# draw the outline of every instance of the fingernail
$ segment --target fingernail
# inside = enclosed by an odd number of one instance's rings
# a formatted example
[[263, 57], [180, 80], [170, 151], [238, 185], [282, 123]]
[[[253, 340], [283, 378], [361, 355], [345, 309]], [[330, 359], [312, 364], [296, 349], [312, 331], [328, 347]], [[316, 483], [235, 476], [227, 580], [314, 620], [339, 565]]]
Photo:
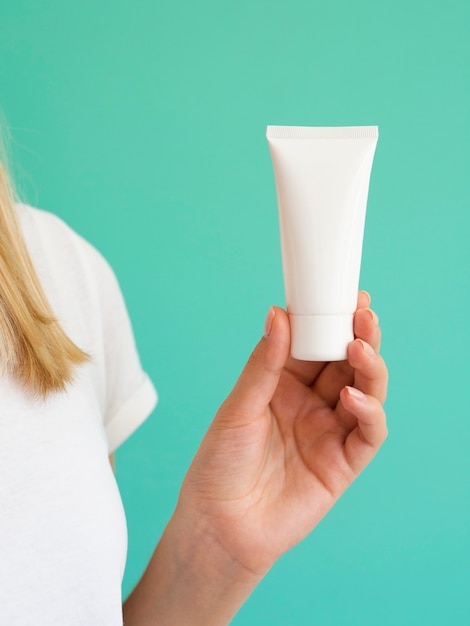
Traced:
[[355, 387], [347, 386], [346, 388], [349, 395], [355, 399], [359, 401], [364, 401], [366, 398], [365, 394]]
[[265, 321], [264, 330], [264, 338], [268, 338], [271, 332], [272, 326], [274, 319], [275, 315], [275, 311], [273, 307], [270, 307]]
[[366, 354], [370, 357], [374, 357], [375, 356], [375, 352], [371, 345], [366, 342], [360, 339], [357, 339], [358, 343], [359, 341], [361, 345]]
[[366, 308], [363, 310], [367, 311], [369, 317], [372, 322], [376, 325], [378, 325], [379, 322], [378, 317], [374, 311], [369, 308]]
[[363, 290], [360, 291], [367, 297], [369, 305], [370, 305], [371, 301], [371, 297], [369, 293], [367, 291]]

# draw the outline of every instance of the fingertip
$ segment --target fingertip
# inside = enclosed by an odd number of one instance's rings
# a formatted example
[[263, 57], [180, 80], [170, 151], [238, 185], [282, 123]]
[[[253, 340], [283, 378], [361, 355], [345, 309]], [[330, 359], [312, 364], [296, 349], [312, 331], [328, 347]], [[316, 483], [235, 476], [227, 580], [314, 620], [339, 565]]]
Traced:
[[364, 340], [359, 338], [358, 337], [355, 341], [355, 342], [360, 345], [365, 354], [370, 358], [374, 358], [376, 355], [376, 353], [372, 345]]
[[379, 325], [379, 320], [377, 314], [369, 307], [362, 307], [357, 309], [355, 313], [356, 320], [360, 320], [369, 325], [373, 328]]
[[289, 318], [287, 312], [282, 308], [274, 305], [270, 307], [266, 321], [269, 326], [269, 332], [267, 336], [265, 331], [265, 337], [270, 336], [274, 334], [278, 335], [279, 333], [283, 334], [288, 333], [290, 338], [290, 325]]
[[381, 334], [378, 317], [372, 309], [367, 307], [365, 308], [360, 308], [355, 312], [353, 325], [355, 337], [362, 339], [371, 345], [378, 352], [380, 348]]
[[268, 338], [270, 336], [273, 324], [276, 314], [275, 307], [271, 306], [266, 317], [264, 327], [264, 332], [263, 334], [264, 338]]
[[283, 366], [289, 355], [290, 349], [290, 325], [288, 316], [285, 310], [276, 306], [271, 306], [269, 310], [266, 318], [263, 337], [266, 342], [264, 348], [267, 360], [271, 364], [275, 363], [279, 366]]
[[374, 350], [373, 346], [361, 339], [356, 339], [348, 345], [348, 360], [351, 366], [354, 370], [354, 386], [361, 389], [367, 396], [378, 398], [382, 404], [385, 400], [387, 390], [388, 376], [387, 368], [384, 360], [379, 353]]
[[368, 395], [356, 387], [350, 386], [345, 386], [342, 391], [342, 399], [344, 407], [352, 413], [356, 417], [362, 428], [374, 428], [376, 433], [381, 432], [386, 428], [386, 416], [383, 406], [378, 399], [373, 396]]
[[357, 402], [362, 403], [366, 401], [366, 395], [360, 390], [354, 387], [350, 386], [347, 386], [344, 388], [344, 392], [348, 398], [350, 400], [356, 403]]
[[[363, 363], [368, 363], [369, 360], [375, 357], [376, 353], [371, 345], [367, 342], [360, 338], [355, 339], [349, 343], [347, 350], [348, 355], [348, 359], [351, 365], [356, 368], [365, 364]], [[364, 357], [366, 357], [366, 361], [364, 361]]]
[[371, 298], [370, 294], [366, 291], [361, 289], [358, 293], [357, 308], [366, 308], [370, 307], [371, 302]]

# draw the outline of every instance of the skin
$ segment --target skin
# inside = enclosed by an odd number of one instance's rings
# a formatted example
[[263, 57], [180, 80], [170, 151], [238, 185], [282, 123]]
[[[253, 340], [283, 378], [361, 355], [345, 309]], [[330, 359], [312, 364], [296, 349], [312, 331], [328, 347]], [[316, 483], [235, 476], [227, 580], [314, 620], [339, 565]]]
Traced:
[[297, 361], [289, 357], [290, 331], [288, 316], [283, 309], [272, 307], [267, 316], [264, 336], [254, 350], [234, 388], [217, 413], [203, 440], [183, 483], [176, 509], [141, 581], [124, 605], [125, 624], [136, 626], [163, 624], [215, 626], [228, 623], [240, 606], [277, 559], [311, 531], [374, 456], [387, 435], [384, 404], [387, 387], [387, 369], [379, 352], [381, 335], [377, 317], [370, 308], [370, 296], [360, 291], [354, 321], [355, 340], [348, 345], [348, 361], [325, 363]]

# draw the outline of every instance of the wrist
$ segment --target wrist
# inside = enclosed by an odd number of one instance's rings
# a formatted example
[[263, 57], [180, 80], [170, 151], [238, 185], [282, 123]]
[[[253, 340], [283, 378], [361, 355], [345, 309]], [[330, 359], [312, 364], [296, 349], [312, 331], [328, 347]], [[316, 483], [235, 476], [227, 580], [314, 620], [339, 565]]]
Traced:
[[233, 555], [229, 553], [211, 524], [203, 515], [189, 513], [178, 506], [166, 529], [162, 540], [171, 554], [172, 572], [177, 587], [181, 586], [192, 594], [191, 606], [192, 604], [191, 625], [202, 624], [207, 626], [227, 624], [263, 577], [263, 573], [251, 571]]
[[143, 577], [124, 605], [125, 623], [165, 626], [224, 626], [229, 622], [262, 578], [262, 574], [251, 572], [224, 549], [212, 528], [204, 516], [185, 510], [179, 503], [166, 528]]

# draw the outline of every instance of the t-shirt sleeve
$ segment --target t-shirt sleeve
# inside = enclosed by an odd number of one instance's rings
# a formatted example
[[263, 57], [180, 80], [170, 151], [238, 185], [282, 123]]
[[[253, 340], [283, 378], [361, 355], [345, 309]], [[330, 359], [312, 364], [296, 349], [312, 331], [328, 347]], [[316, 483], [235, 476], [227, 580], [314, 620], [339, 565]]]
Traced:
[[102, 326], [104, 373], [104, 425], [110, 454], [120, 446], [145, 420], [153, 410], [157, 402], [157, 393], [147, 374], [143, 371], [138, 353], [130, 320], [123, 296], [114, 272], [101, 255], [94, 250], [94, 269], [97, 273]]

